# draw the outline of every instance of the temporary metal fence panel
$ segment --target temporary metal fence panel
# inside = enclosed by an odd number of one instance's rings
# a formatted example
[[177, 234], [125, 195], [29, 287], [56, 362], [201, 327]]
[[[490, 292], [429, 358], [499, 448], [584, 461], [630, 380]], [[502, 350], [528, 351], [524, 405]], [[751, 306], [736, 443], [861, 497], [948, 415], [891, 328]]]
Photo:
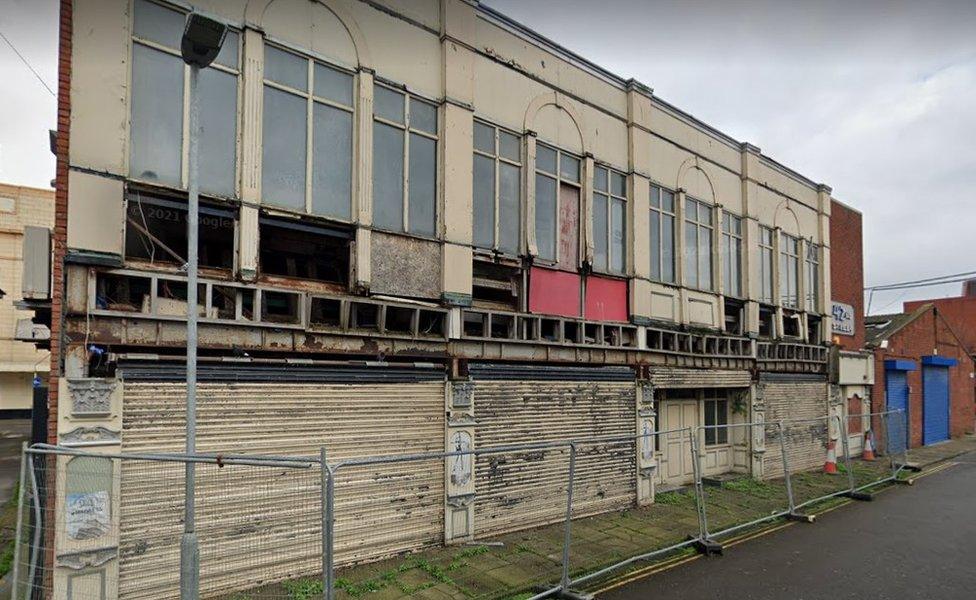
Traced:
[[[886, 411], [903, 411], [906, 416], [910, 414], [909, 407], [909, 388], [907, 380], [907, 372], [899, 370], [887, 370], [885, 374], [886, 396]], [[891, 446], [885, 446], [885, 451], [895, 454], [903, 453], [909, 445], [908, 436], [908, 418], [900, 421], [892, 421], [890, 430], [885, 442]]]
[[[581, 439], [601, 436], [612, 437], [635, 436], [636, 388], [633, 382], [583, 381], [511, 381], [475, 380], [474, 394], [475, 438], [478, 448], [549, 441]], [[542, 456], [478, 456], [475, 462], [476, 491], [475, 520], [484, 533], [499, 533], [556, 522], [563, 518], [563, 511], [553, 499], [564, 495], [565, 457], [553, 455]], [[607, 452], [586, 452], [578, 456], [577, 475], [579, 488], [585, 491], [576, 509], [579, 515], [600, 513], [632, 505], [636, 499], [635, 465], [636, 454], [620, 448], [612, 448]]]

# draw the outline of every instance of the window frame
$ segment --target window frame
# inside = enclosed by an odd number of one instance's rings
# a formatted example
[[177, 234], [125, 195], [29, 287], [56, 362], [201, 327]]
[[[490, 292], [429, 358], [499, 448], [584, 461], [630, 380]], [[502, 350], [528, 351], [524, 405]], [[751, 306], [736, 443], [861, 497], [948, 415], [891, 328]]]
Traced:
[[[518, 256], [522, 254], [524, 246], [524, 229], [523, 225], [525, 210], [524, 169], [525, 165], [525, 155], [523, 134], [517, 133], [513, 130], [497, 125], [483, 119], [475, 118], [472, 128], [472, 140], [474, 129], [479, 124], [493, 129], [494, 149], [494, 154], [489, 154], [477, 148], [476, 144], [472, 141], [472, 148], [473, 154], [493, 160], [494, 176], [494, 207], [493, 240], [491, 249], [475, 244], [472, 237], [472, 245], [475, 250], [490, 251], [496, 252], [504, 256]], [[519, 206], [517, 223], [518, 231], [515, 254], [507, 252], [499, 247], [501, 190], [499, 185], [500, 181], [501, 163], [517, 168], [519, 173]], [[517, 138], [519, 146], [519, 162], [503, 156], [500, 151], [500, 145], [499, 141], [502, 131]]]
[[[801, 310], [799, 291], [801, 255], [800, 239], [781, 231], [779, 249], [779, 270], [780, 307], [797, 310]], [[792, 270], [793, 274], [792, 288], [789, 274]], [[795, 249], [791, 253], [790, 248], [791, 243]]]
[[[650, 185], [649, 210], [655, 214], [650, 214], [649, 228], [653, 219], [658, 219], [658, 239], [656, 244], [648, 231], [649, 246], [650, 278], [653, 281], [666, 284], [677, 285], [676, 249], [677, 241], [676, 229], [678, 221], [677, 209], [678, 197], [676, 192], [665, 187], [652, 183]], [[664, 278], [665, 266], [663, 237], [661, 234], [665, 217], [671, 217], [671, 253], [670, 267], [671, 279]], [[671, 195], [672, 209], [668, 211], [664, 207], [663, 196], [664, 192]], [[653, 203], [654, 192], [656, 188], [659, 192], [659, 206], [655, 207]], [[656, 253], [659, 277], [654, 277], [654, 261]]]
[[[738, 299], [744, 299], [742, 271], [743, 261], [743, 218], [728, 211], [722, 210], [721, 214], [720, 255], [724, 258], [722, 268], [723, 295]], [[734, 294], [730, 289], [731, 285], [730, 278], [734, 275], [736, 289]], [[733, 243], [736, 250], [733, 257]], [[737, 228], [731, 226], [737, 223]]]
[[[702, 420], [704, 439], [704, 447], [711, 448], [729, 446], [729, 426], [731, 419], [731, 404], [727, 394], [710, 391], [703, 393], [702, 402]], [[726, 425], [726, 427], [709, 428], [709, 416], [713, 417], [713, 425]], [[719, 411], [720, 405], [724, 405], [724, 411]], [[725, 419], [719, 419], [720, 414]]]
[[[355, 158], [355, 149], [358, 143], [357, 104], [358, 73], [354, 70], [266, 38], [263, 44], [262, 51], [269, 47], [292, 55], [306, 61], [306, 90], [302, 90], [268, 79], [263, 68], [261, 83], [262, 104], [266, 86], [304, 99], [306, 106], [305, 119], [305, 179], [304, 210], [297, 213], [348, 223], [356, 221], [355, 206], [355, 185], [358, 167]], [[314, 111], [316, 102], [349, 113], [351, 124], [349, 217], [344, 217], [313, 212], [314, 196], [313, 170], [314, 166]], [[315, 94], [315, 64], [352, 76], [352, 104], [347, 106], [335, 101]], [[272, 209], [296, 213], [293, 207], [282, 206], [265, 200], [265, 191], [262, 183], [261, 205]], [[262, 180], [263, 178], [263, 159], [264, 145], [262, 141]], [[263, 114], [261, 126], [263, 139], [263, 123], [264, 119]]]
[[[716, 226], [714, 212], [714, 205], [685, 194], [682, 219], [683, 225], [682, 230], [687, 232], [687, 225], [693, 225], [696, 229], [696, 243], [694, 249], [696, 272], [696, 280], [694, 284], [690, 283], [688, 269], [683, 269], [682, 278], [684, 287], [706, 292], [714, 293], [715, 262], [713, 258], [714, 250], [714, 231]], [[708, 275], [706, 285], [702, 285], [702, 267], [703, 255], [700, 251], [703, 230], [707, 233], [709, 242], [708, 263]], [[708, 224], [698, 219], [701, 207], [705, 207], [710, 213]], [[688, 254], [688, 239], [686, 234], [683, 240], [682, 256], [687, 260]], [[694, 219], [690, 219], [687, 208], [689, 203], [694, 203], [696, 207]]]
[[[183, 85], [181, 115], [180, 183], [179, 189], [187, 191], [189, 174], [189, 151], [190, 105], [189, 90], [190, 66], [183, 61], [181, 50], [137, 35], [135, 26], [136, 12], [134, 5], [130, 4], [128, 47], [127, 91], [126, 138], [125, 165], [129, 180], [149, 185], [170, 188], [169, 184], [155, 180], [143, 179], [133, 175], [130, 170], [131, 152], [133, 77], [133, 53], [135, 44], [178, 58], [183, 68]], [[235, 33], [237, 41], [237, 67], [233, 68], [214, 61], [207, 67], [235, 76], [236, 83], [235, 129], [236, 129], [234, 158], [233, 195], [229, 196], [210, 192], [201, 192], [209, 197], [236, 200], [240, 198], [241, 192], [240, 176], [242, 147], [241, 142], [242, 127], [241, 110], [243, 98], [243, 29], [228, 24], [228, 33]], [[188, 12], [184, 7], [154, 0], [134, 0], [154, 5], [187, 16]]]
[[[758, 241], [759, 253], [759, 302], [768, 305], [774, 305], [775, 301], [776, 287], [775, 273], [776, 269], [775, 242], [775, 233], [773, 229], [760, 224]], [[768, 242], [763, 239], [768, 235]], [[768, 289], [765, 287], [768, 280]]]
[[[561, 187], [564, 183], [579, 190], [578, 201], [578, 210], [577, 245], [579, 246], [581, 229], [584, 217], [582, 213], [584, 168], [583, 157], [562, 149], [555, 145], [541, 141], [537, 141], [533, 169], [533, 175], [537, 178], [541, 176], [554, 180], [556, 194], [554, 206], [553, 225], [554, 254], [553, 258], [545, 257], [540, 254], [536, 257], [541, 264], [552, 265], [558, 265], [563, 262], [563, 257], [560, 256], [559, 217], [561, 213]], [[539, 146], [552, 150], [556, 153], [555, 173], [541, 170], [537, 159]], [[563, 177], [561, 168], [564, 155], [577, 161], [578, 165], [577, 182]], [[535, 217], [532, 225], [538, 250], [538, 198], [537, 194], [538, 186], [536, 185], [532, 200], [535, 212]], [[580, 256], [576, 256], [575, 262], [578, 269]]]
[[811, 241], [805, 243], [804, 258], [804, 265], [805, 271], [804, 280], [806, 285], [804, 304], [808, 313], [819, 314], [818, 306], [820, 298], [820, 251], [821, 247]]
[[[373, 84], [374, 96], [377, 87], [381, 87], [403, 96], [403, 123], [399, 123], [377, 115], [375, 100], [371, 117], [374, 135], [377, 122], [403, 131], [403, 158], [402, 201], [402, 230], [393, 230], [373, 224], [377, 230], [431, 239], [439, 239], [440, 195], [440, 167], [439, 154], [441, 150], [440, 129], [443, 120], [440, 114], [440, 103], [427, 97], [418, 94], [404, 86], [376, 77]], [[435, 143], [433, 211], [434, 215], [433, 230], [431, 234], [411, 231], [409, 222], [410, 202], [409, 186], [410, 162], [410, 138], [413, 133], [431, 140]], [[410, 126], [410, 109], [411, 99], [430, 105], [435, 111], [437, 133], [433, 134]], [[370, 175], [372, 189], [376, 190], [374, 176], [376, 166], [374, 161]], [[375, 211], [375, 193], [371, 199]]]
[[[592, 190], [591, 189], [592, 217], [590, 224], [595, 233], [596, 205], [596, 196], [600, 195], [606, 198], [606, 265], [596, 265], [596, 240], [594, 237], [594, 257], [593, 268], [594, 272], [615, 276], [621, 276], [626, 275], [628, 267], [627, 256], [627, 235], [628, 227], [627, 218], [628, 196], [628, 186], [626, 173], [607, 164], [595, 164], [594, 168]], [[623, 203], [623, 215], [622, 224], [623, 239], [620, 244], [621, 266], [619, 270], [614, 268], [615, 253], [613, 252], [614, 244], [612, 237], [613, 229], [612, 215], [615, 200]], [[623, 195], [618, 195], [614, 193], [612, 181], [614, 175], [622, 177], [624, 182]], [[596, 188], [597, 172], [606, 172], [606, 185], [605, 189]]]

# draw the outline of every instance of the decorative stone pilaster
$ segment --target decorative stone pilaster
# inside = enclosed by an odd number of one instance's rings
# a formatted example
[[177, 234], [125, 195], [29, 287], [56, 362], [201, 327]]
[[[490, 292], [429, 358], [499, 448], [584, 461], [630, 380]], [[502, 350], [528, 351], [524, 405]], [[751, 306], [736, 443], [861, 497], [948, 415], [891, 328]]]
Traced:
[[752, 427], [751, 470], [753, 479], [763, 479], [766, 433], [766, 427], [759, 424], [765, 424], [766, 420], [765, 390], [766, 384], [757, 383], [752, 387], [751, 394], [752, 399], [751, 408], [751, 421], [757, 424]]
[[657, 469], [657, 463], [655, 449], [655, 442], [656, 414], [654, 402], [654, 388], [650, 381], [637, 381], [637, 422], [638, 442], [636, 446], [637, 450], [637, 499], [638, 505], [644, 505], [651, 504], [654, 499], [654, 481]]
[[[471, 540], [474, 533], [475, 459], [473, 455], [448, 456], [445, 460], [445, 543], [458, 543]], [[447, 383], [446, 393], [447, 411], [446, 452], [464, 452], [474, 450], [475, 421], [474, 416], [474, 383], [470, 381], [452, 381]]]

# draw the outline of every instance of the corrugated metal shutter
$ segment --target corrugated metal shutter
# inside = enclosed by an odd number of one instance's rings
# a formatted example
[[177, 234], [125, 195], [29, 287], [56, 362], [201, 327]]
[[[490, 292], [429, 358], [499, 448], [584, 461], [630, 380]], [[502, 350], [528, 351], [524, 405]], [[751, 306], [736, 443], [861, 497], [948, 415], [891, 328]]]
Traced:
[[751, 375], [749, 371], [710, 370], [699, 369], [663, 368], [651, 368], [649, 372], [649, 378], [652, 384], [658, 387], [669, 388], [730, 388], [749, 387], [751, 383]]
[[948, 367], [925, 365], [923, 369], [923, 444], [927, 445], [947, 440], [949, 439], [949, 371]]
[[[828, 385], [823, 378], [800, 377], [792, 381], [780, 376], [761, 380], [762, 395], [766, 407], [765, 418], [768, 423], [791, 419], [825, 419], [807, 423], [787, 424], [786, 432], [787, 453], [792, 473], [822, 467], [825, 460], [828, 437], [828, 425], [825, 418], [828, 413]], [[784, 476], [780, 437], [776, 427], [766, 426], [767, 441], [764, 462], [764, 477], [771, 478]]]
[[[636, 386], [634, 382], [587, 381], [476, 381], [474, 396], [476, 427], [476, 445], [481, 448], [503, 445], [604, 436], [636, 436]], [[559, 521], [565, 517], [568, 451], [559, 451], [481, 456], [476, 460], [476, 491], [475, 522], [478, 536], [515, 530]], [[636, 452], [633, 442], [622, 445], [581, 445], [578, 450], [574, 494], [574, 516], [596, 514], [628, 506], [636, 502]]]
[[892, 454], [899, 454], [905, 451], [908, 441], [909, 389], [907, 381], [907, 372], [899, 370], [886, 370], [885, 377], [887, 411], [899, 410], [903, 411], [902, 416], [893, 415], [886, 420], [890, 429], [888, 436], [890, 447], [886, 450]]
[[[444, 382], [354, 385], [278, 382], [268, 383], [201, 383], [198, 387], [198, 450], [208, 452], [313, 456], [325, 443], [330, 461], [373, 455], [444, 451]], [[201, 592], [206, 596], [321, 572], [321, 490], [319, 469], [297, 470], [284, 468], [198, 465], [198, 529], [201, 541]], [[381, 557], [443, 541], [444, 460], [418, 463], [351, 468], [339, 473], [336, 491], [336, 551], [339, 564]], [[121, 485], [120, 595], [126, 598], [178, 597], [179, 545], [182, 522], [182, 464], [123, 461]], [[124, 381], [123, 452], [182, 451], [184, 443], [185, 384], [175, 383]]]

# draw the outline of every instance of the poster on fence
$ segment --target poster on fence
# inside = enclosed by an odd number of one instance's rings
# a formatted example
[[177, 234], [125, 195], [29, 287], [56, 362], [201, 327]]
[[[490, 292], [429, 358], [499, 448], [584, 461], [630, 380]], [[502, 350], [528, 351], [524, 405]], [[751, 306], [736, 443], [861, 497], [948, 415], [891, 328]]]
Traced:
[[67, 534], [71, 539], [80, 540], [95, 539], [109, 532], [111, 521], [109, 491], [96, 491], [81, 493], [70, 493], [66, 495], [66, 522]]

